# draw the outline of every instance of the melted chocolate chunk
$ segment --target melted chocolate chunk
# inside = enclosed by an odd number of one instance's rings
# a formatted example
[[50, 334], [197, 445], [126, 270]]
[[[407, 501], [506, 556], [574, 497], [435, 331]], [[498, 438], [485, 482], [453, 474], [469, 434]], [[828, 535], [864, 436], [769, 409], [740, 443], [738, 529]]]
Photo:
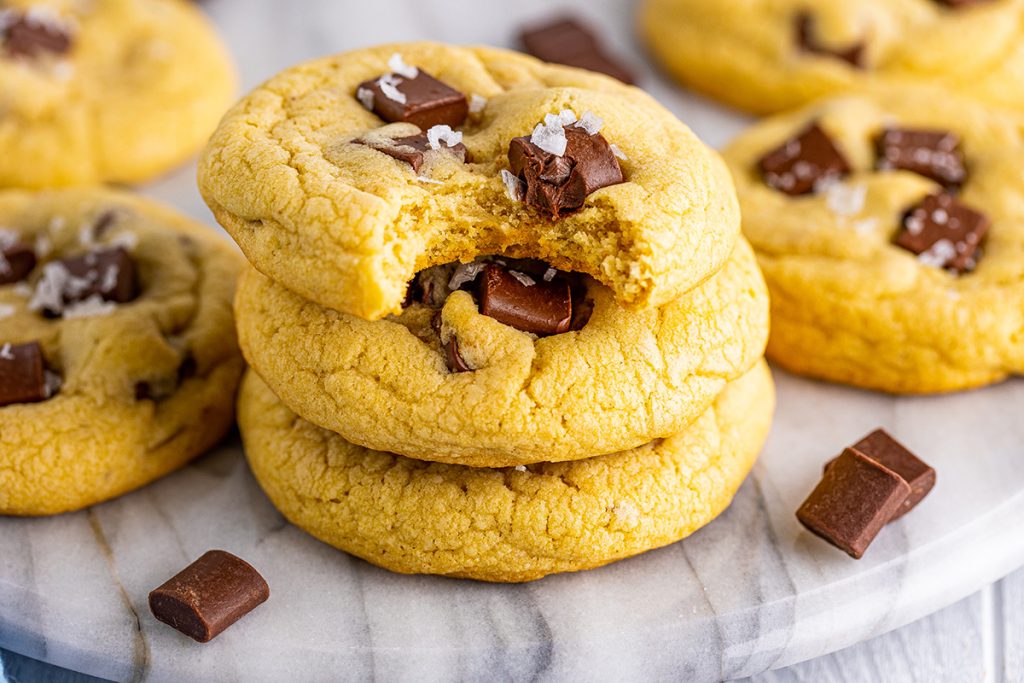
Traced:
[[946, 131], [905, 129], [890, 128], [883, 131], [876, 139], [878, 158], [878, 167], [883, 170], [898, 169], [913, 172], [933, 180], [948, 188], [956, 188], [963, 184], [966, 177], [966, 171], [959, 138], [956, 134]]
[[37, 19], [30, 14], [13, 14], [4, 20], [0, 19], [0, 43], [7, 54], [14, 57], [34, 58], [46, 54], [63, 55], [71, 49], [71, 36], [62, 26], [53, 21]]
[[444, 346], [447, 365], [450, 371], [454, 373], [469, 372], [473, 371], [473, 368], [469, 366], [461, 355], [457, 339], [454, 334]]
[[549, 282], [542, 280], [538, 281], [516, 271], [510, 271], [496, 264], [489, 264], [484, 271], [479, 287], [480, 312], [516, 329], [542, 336], [560, 334], [569, 331], [572, 321], [572, 294], [569, 282], [563, 278], [556, 278]]
[[208, 642], [269, 598], [269, 587], [261, 575], [250, 565], [236, 556], [221, 550], [211, 550], [149, 594], [150, 609], [156, 618], [201, 643]]
[[544, 61], [581, 68], [606, 74], [628, 84], [635, 84], [635, 79], [628, 69], [617, 61], [611, 58], [601, 45], [597, 35], [577, 20], [570, 17], [563, 17], [542, 25], [529, 27], [521, 32], [520, 40], [525, 50], [530, 54]]
[[448, 125], [454, 128], [462, 124], [468, 116], [468, 102], [465, 95], [418, 68], [416, 76], [412, 78], [396, 73], [387, 74], [379, 78], [366, 81], [357, 88], [356, 96], [365, 105], [372, 103], [371, 110], [387, 122], [408, 122], [416, 125], [424, 131], [436, 125]]
[[969, 272], [976, 267], [980, 246], [991, 225], [990, 220], [984, 215], [957, 201], [954, 196], [945, 191], [927, 197], [917, 206], [908, 211], [903, 218], [902, 228], [894, 240], [895, 244], [917, 255], [921, 262], [931, 266], [946, 269], [957, 274]]
[[15, 283], [25, 279], [35, 267], [37, 259], [33, 248], [23, 243], [16, 242], [0, 249], [0, 285]]
[[797, 512], [797, 518], [809, 530], [856, 559], [860, 558], [883, 527], [899, 512], [911, 493], [911, 487], [897, 473], [857, 451], [848, 448], [827, 468], [821, 481]]
[[816, 37], [814, 27], [815, 21], [812, 15], [806, 12], [798, 15], [795, 20], [796, 28], [797, 43], [801, 50], [811, 54], [829, 56], [844, 61], [856, 68], [864, 68], [864, 54], [867, 46], [862, 42], [843, 49], [834, 48], [821, 44]]
[[792, 196], [799, 196], [818, 191], [822, 184], [840, 179], [850, 173], [851, 169], [844, 156], [818, 123], [812, 123], [809, 127], [760, 159], [758, 165], [765, 183], [772, 188]]
[[414, 173], [419, 173], [420, 169], [430, 154], [449, 154], [464, 164], [468, 158], [467, 148], [461, 143], [450, 146], [442, 141], [437, 149], [432, 148], [426, 133], [386, 140], [376, 139], [363, 139], [355, 140], [356, 144], [364, 145], [408, 164], [412, 167]]
[[14, 344], [6, 343], [0, 344], [0, 407], [16, 404], [40, 402], [50, 397], [51, 393], [48, 387], [42, 348], [38, 341], [25, 344]]
[[600, 133], [591, 134], [577, 125], [564, 126], [567, 144], [564, 154], [560, 156], [544, 150], [532, 142], [529, 136], [514, 138], [510, 143], [508, 157], [512, 173], [526, 185], [523, 201], [556, 219], [575, 212], [582, 208], [588, 195], [599, 189], [624, 182], [622, 170], [610, 146]]

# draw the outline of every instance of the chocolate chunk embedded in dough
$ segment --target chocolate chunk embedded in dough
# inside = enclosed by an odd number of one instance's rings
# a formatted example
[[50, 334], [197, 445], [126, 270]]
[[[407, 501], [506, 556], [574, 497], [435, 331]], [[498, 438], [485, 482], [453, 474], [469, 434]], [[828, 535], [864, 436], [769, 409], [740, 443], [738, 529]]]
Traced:
[[793, 196], [800, 196], [818, 191], [824, 184], [840, 179], [850, 173], [851, 169], [845, 157], [825, 131], [815, 122], [780, 146], [764, 155], [758, 162], [759, 169], [766, 184], [774, 189]]
[[448, 125], [454, 128], [462, 124], [468, 116], [468, 102], [465, 95], [418, 68], [413, 78], [393, 72], [358, 85], [356, 96], [361, 102], [384, 120], [390, 122], [408, 122], [416, 125], [424, 131], [436, 125]]
[[959, 135], [946, 131], [888, 128], [876, 137], [876, 145], [878, 156], [877, 165], [882, 170], [897, 169], [913, 172], [933, 180], [948, 188], [958, 188], [966, 179], [966, 170]]
[[990, 220], [983, 214], [961, 203], [952, 195], [945, 191], [929, 196], [906, 213], [902, 222], [902, 228], [894, 240], [895, 244], [917, 255], [919, 260], [926, 265], [946, 269], [957, 274], [969, 272], [976, 267], [981, 245], [991, 226]]
[[40, 402], [50, 397], [50, 393], [48, 389], [42, 348], [38, 341], [24, 344], [0, 343], [0, 407], [16, 404]]
[[497, 265], [491, 264], [485, 268], [479, 287], [480, 312], [518, 330], [544, 336], [568, 332], [572, 322], [572, 294], [569, 282], [561, 277], [551, 281], [537, 280], [515, 271], [509, 271]]

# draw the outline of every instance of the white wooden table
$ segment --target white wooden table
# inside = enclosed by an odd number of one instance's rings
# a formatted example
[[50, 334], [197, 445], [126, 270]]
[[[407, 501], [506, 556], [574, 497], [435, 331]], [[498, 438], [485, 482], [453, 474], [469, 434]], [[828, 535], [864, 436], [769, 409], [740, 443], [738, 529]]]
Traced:
[[[633, 39], [633, 0], [564, 0], [556, 4], [546, 0], [381, 0], [365, 3], [348, 0], [304, 0], [298, 3], [279, 0], [208, 0], [204, 3], [242, 63], [244, 86], [250, 88], [286, 64], [375, 42], [420, 39], [511, 45], [516, 27], [526, 20], [542, 18], [560, 8], [575, 8], [601, 28], [617, 52], [628, 57], [643, 79], [641, 84], [699, 130], [704, 130], [707, 142], [719, 146], [744, 123], [722, 111], [729, 124], [707, 127], [707, 117], [720, 115], [712, 107], [694, 106], [644, 63], [643, 52]], [[1024, 621], [1019, 608], [1024, 599], [1024, 569], [978, 594], [904, 628], [828, 656], [755, 677], [753, 681], [787, 682], [890, 681], [1024, 681]], [[97, 680], [7, 654], [7, 675], [18, 681], [53, 681], [65, 683]], [[181, 196], [181, 189], [194, 181], [186, 171], [144, 190], [156, 196]], [[193, 191], [195, 205], [178, 207], [205, 219], [208, 215]], [[239, 12], [239, 3], [244, 3], [245, 12]], [[844, 618], [838, 609], [834, 619]], [[223, 21], [229, 12], [233, 21]]]

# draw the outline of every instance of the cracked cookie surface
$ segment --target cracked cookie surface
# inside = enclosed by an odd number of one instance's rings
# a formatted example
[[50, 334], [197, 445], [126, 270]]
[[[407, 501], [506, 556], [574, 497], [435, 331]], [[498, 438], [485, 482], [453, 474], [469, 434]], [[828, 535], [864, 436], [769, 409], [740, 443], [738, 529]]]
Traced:
[[239, 419], [249, 463], [262, 487], [286, 518], [322, 541], [388, 569], [403, 573], [426, 573], [501, 582], [529, 581], [552, 573], [589, 569], [678, 541], [708, 523], [727, 507], [756, 459], [769, 430], [775, 395], [768, 368], [762, 361], [744, 376], [729, 383], [709, 408], [680, 433], [633, 450], [569, 463], [541, 463], [522, 468], [484, 469], [424, 462], [356, 446], [305, 421], [287, 408], [254, 372], [249, 371], [240, 394]]
[[[453, 291], [440, 311], [440, 334], [430, 331], [434, 311], [411, 305], [401, 316], [371, 322], [311, 303], [250, 268], [243, 274], [235, 304], [240, 343], [248, 360], [287, 405], [308, 420], [368, 448], [472, 466], [508, 466], [541, 461], [572, 460], [629, 449], [679, 431], [706, 409], [727, 382], [746, 371], [761, 357], [768, 332], [768, 298], [751, 249], [742, 239], [724, 268], [699, 287], [669, 304], [636, 312], [621, 308], [608, 288], [588, 279], [587, 292], [595, 307], [583, 329], [538, 339], [481, 313], [469, 292]], [[441, 343], [454, 337], [472, 372], [450, 372]]]
[[[25, 16], [35, 32], [49, 30], [51, 41], [22, 35], [13, 43], [8, 29], [0, 29], [0, 149], [0, 186], [40, 188], [109, 182], [136, 183], [162, 173], [185, 161], [203, 145], [234, 96], [237, 81], [228, 54], [201, 11], [185, 0], [6, 0], [0, 28]], [[67, 44], [52, 41], [54, 36], [66, 36]]]
[[[215, 444], [232, 425], [234, 395], [244, 365], [235, 338], [231, 302], [241, 261], [234, 249], [211, 230], [156, 204], [124, 194], [97, 190], [67, 190], [38, 193], [11, 191], [0, 193], [0, 244], [16, 240], [34, 250], [39, 264], [23, 279], [0, 286], [0, 344], [6, 346], [39, 341], [48, 370], [61, 379], [59, 389], [49, 398], [33, 403], [11, 403], [0, 408], [0, 514], [29, 515], [53, 514], [79, 509], [132, 490], [174, 470]], [[93, 302], [65, 307], [62, 317], [40, 311], [42, 281], [61, 260], [118, 245], [128, 251], [137, 277], [137, 295], [125, 303]]]
[[[544, 63], [510, 51], [415, 43], [381, 46], [306, 63], [286, 70], [252, 92], [227, 114], [200, 161], [200, 191], [215, 214], [258, 270], [308, 299], [349, 314], [375, 320], [399, 311], [412, 275], [429, 267], [488, 254], [541, 259], [562, 270], [587, 273], [611, 288], [620, 302], [631, 308], [660, 306], [677, 298], [716, 272], [730, 255], [738, 235], [739, 216], [730, 179], [719, 157], [647, 94], [604, 76]], [[602, 120], [601, 134], [621, 153], [625, 181], [590, 192], [581, 210], [557, 220], [509, 196], [501, 171], [509, 171], [508, 150], [513, 137], [526, 136], [547, 117], [567, 109], [580, 119], [588, 112]], [[469, 154], [467, 164], [449, 154], [414, 173], [409, 164], [355, 141], [384, 125], [357, 97], [360, 84], [390, 72], [394, 54], [464, 94], [477, 108], [458, 128]]]
[[[1019, 171], [1024, 165], [1024, 123], [1021, 118], [942, 93], [895, 90], [877, 98], [857, 97], [834, 98], [801, 111], [765, 120], [739, 136], [724, 152], [735, 176], [743, 210], [745, 234], [754, 246], [771, 293], [772, 331], [767, 354], [775, 361], [798, 373], [890, 392], [941, 392], [984, 385], [1024, 371], [1024, 182]], [[957, 201], [984, 215], [991, 223], [972, 271], [959, 273], [940, 268], [895, 243], [912, 208], [944, 188], [939, 182], [912, 170], [879, 169], [878, 135], [886, 128], [945, 131], [959, 139], [965, 177], [953, 190]], [[757, 161], [813, 122], [817, 122], [848, 160], [853, 172], [823, 190], [795, 198], [768, 186], [759, 171]], [[945, 210], [934, 214], [945, 223]]]
[[1024, 109], [1024, 91], [1016, 85], [1024, 72], [1024, 0], [985, 0], [959, 4], [937, 0], [645, 0], [638, 23], [649, 47], [668, 72], [684, 84], [734, 106], [756, 113], [770, 113], [794, 108], [823, 97], [861, 90], [875, 83], [937, 84], [997, 105]]

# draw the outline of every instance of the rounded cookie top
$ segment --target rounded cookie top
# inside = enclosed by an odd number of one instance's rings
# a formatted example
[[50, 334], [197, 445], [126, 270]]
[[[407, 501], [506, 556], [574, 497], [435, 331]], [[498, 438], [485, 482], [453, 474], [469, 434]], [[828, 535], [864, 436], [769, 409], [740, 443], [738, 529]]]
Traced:
[[234, 392], [243, 367], [234, 332], [231, 303], [241, 259], [229, 245], [208, 229], [150, 202], [119, 193], [95, 190], [67, 190], [39, 193], [8, 191], [0, 193], [0, 424], [4, 447], [0, 451], [0, 514], [48, 514], [77, 509], [128, 491], [168, 472], [215, 443], [231, 425]]
[[1003, 106], [1024, 107], [1024, 92], [1008, 84], [1019, 82], [1024, 63], [1024, 0], [646, 0], [640, 14], [641, 30], [656, 56], [672, 74], [688, 85], [741, 108], [758, 113], [769, 113], [793, 108], [823, 97], [860, 89], [876, 81], [939, 84]]
[[231, 233], [256, 268], [311, 301], [371, 320], [398, 312], [413, 274], [428, 267], [490, 254], [543, 259], [558, 268], [587, 273], [612, 289], [620, 302], [632, 308], [668, 303], [704, 280], [726, 261], [738, 234], [739, 217], [731, 181], [718, 156], [647, 94], [605, 76], [554, 65], [504, 50], [414, 43], [360, 50], [291, 67], [254, 91], [228, 113], [206, 150], [199, 168], [200, 190], [221, 224]]
[[0, 143], [0, 186], [36, 188], [113, 182], [132, 183], [148, 179], [184, 161], [202, 145], [231, 101], [237, 83], [229, 57], [202, 12], [185, 0], [7, 0], [0, 9]]
[[503, 302], [520, 303], [545, 286], [542, 275], [534, 275], [526, 287], [510, 278], [495, 283], [492, 268], [479, 274], [476, 296], [459, 288], [434, 306], [413, 303], [391, 320], [371, 321], [327, 309], [305, 300], [251, 268], [242, 278], [236, 303], [240, 343], [249, 362], [287, 405], [305, 418], [363, 446], [408, 456], [474, 466], [501, 467], [542, 461], [573, 460], [628, 449], [677, 432], [700, 414], [727, 382], [749, 369], [762, 355], [768, 332], [767, 294], [750, 247], [741, 240], [728, 264], [700, 287], [661, 307], [632, 312], [619, 306], [609, 289], [585, 277], [572, 297], [584, 317], [570, 320], [568, 330], [524, 331], [528, 316], [509, 317], [504, 314], [540, 310], [533, 306], [505, 309]]
[[870, 97], [847, 97], [825, 101], [798, 112], [763, 121], [736, 139], [724, 153], [736, 177], [744, 218], [744, 231], [756, 249], [772, 295], [773, 321], [769, 354], [792, 369], [832, 379], [895, 392], [941, 391], [981, 385], [1024, 370], [1024, 352], [1019, 333], [1024, 327], [1024, 180], [1018, 170], [1024, 165], [1024, 119], [940, 92], [898, 89]]
[[287, 519], [325, 542], [390, 570], [405, 573], [426, 573], [501, 582], [529, 581], [553, 573], [590, 569], [680, 540], [714, 519], [729, 503], [756, 459], [769, 430], [774, 402], [773, 384], [763, 361], [743, 377], [728, 384], [710, 407], [680, 433], [633, 450], [574, 462], [491, 469], [429, 463], [359, 447], [298, 417], [284, 405], [254, 373], [249, 372], [240, 395], [239, 420], [249, 462], [262, 487]]

